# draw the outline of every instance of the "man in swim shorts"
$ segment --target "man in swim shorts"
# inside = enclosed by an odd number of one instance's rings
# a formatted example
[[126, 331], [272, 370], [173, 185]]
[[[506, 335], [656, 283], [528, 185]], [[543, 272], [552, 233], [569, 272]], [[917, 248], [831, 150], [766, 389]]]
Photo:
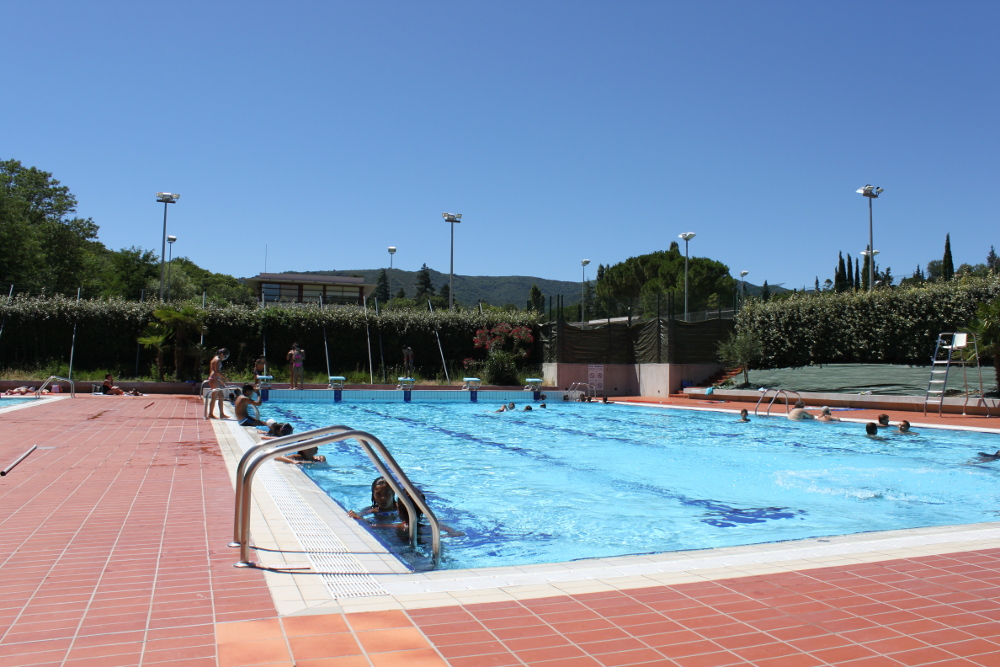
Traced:
[[262, 403], [252, 384], [244, 384], [241, 391], [241, 395], [236, 398], [235, 405], [235, 416], [240, 426], [260, 426], [265, 425], [267, 423], [249, 415], [248, 409], [251, 404], [259, 407]]

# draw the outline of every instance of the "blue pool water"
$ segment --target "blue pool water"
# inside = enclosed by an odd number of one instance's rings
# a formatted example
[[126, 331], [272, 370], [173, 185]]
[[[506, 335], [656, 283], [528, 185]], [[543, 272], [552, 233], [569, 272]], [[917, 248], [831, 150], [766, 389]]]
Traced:
[[[495, 414], [491, 404], [389, 403], [278, 403], [266, 404], [266, 415], [294, 422], [298, 431], [338, 423], [372, 433], [384, 442], [442, 520], [466, 536], [444, 539], [443, 568], [464, 568], [565, 561], [574, 559], [717, 547], [872, 531], [997, 520], [1000, 492], [1000, 463], [980, 463], [976, 453], [1000, 450], [1000, 435], [919, 428], [916, 435], [886, 435], [879, 440], [865, 437], [861, 423], [790, 422], [782, 417], [758, 418], [741, 425], [733, 414], [594, 404], [555, 404], [544, 410]], [[345, 509], [368, 507], [374, 468], [355, 443], [339, 443], [321, 448], [329, 463], [305, 466], [307, 474]], [[376, 534], [406, 562], [417, 569], [426, 565], [426, 553], [406, 548], [391, 529], [375, 529]]]
[[16, 405], [32, 402], [39, 400], [33, 396], [31, 397], [5, 397], [0, 400], [0, 410]]

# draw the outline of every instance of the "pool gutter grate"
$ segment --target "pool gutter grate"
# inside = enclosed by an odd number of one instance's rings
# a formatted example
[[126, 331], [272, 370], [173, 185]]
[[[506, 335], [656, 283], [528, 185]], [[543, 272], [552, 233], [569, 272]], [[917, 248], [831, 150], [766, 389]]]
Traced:
[[[344, 544], [271, 462], [261, 467], [255, 475], [255, 490], [261, 485], [269, 494], [304, 551], [313, 569], [324, 582], [334, 599], [387, 595], [384, 590], [362, 564], [349, 551]], [[237, 443], [244, 453], [256, 444], [250, 435], [236, 421], [226, 421]]]

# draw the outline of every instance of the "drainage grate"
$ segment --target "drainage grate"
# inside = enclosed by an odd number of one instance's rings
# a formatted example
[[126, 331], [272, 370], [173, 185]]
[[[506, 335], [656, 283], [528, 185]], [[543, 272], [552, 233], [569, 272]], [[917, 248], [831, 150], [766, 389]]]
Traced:
[[[361, 563], [351, 554], [343, 543], [330, 528], [305, 501], [294, 487], [271, 465], [265, 465], [259, 469], [255, 477], [255, 489], [262, 485], [268, 492], [305, 552], [313, 568], [320, 575], [334, 599], [387, 595]], [[226, 422], [243, 453], [256, 444], [248, 433], [234, 421]]]

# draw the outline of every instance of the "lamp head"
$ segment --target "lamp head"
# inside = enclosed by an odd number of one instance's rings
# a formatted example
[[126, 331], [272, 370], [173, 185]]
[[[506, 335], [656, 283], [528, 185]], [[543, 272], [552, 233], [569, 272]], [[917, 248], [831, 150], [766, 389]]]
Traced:
[[392, 255], [396, 253], [396, 247], [394, 246], [389, 246], [388, 248], [388, 252], [391, 256]]
[[455, 223], [461, 223], [462, 214], [456, 214], [446, 212], [441, 214], [446, 222]]
[[869, 184], [855, 191], [860, 194], [866, 197], [872, 198], [876, 198], [884, 191], [883, 188], [874, 186]]
[[741, 271], [740, 274], [741, 278], [744, 278], [747, 274], [748, 276], [749, 271], [743, 270], [745, 271]]
[[686, 241], [686, 242], [692, 239], [696, 236], [696, 234], [692, 232], [687, 232], [680, 234], [679, 237], [680, 238]]
[[581, 265], [585, 267], [586, 266], [590, 263], [590, 260], [588, 259], [585, 259], [581, 260]]
[[159, 202], [166, 203], [175, 203], [178, 198], [179, 200], [180, 194], [177, 193], [163, 192], [156, 193], [158, 203]]
[[168, 235], [167, 238], [167, 242], [171, 244], [173, 244], [177, 239], [177, 237], [172, 235]]

